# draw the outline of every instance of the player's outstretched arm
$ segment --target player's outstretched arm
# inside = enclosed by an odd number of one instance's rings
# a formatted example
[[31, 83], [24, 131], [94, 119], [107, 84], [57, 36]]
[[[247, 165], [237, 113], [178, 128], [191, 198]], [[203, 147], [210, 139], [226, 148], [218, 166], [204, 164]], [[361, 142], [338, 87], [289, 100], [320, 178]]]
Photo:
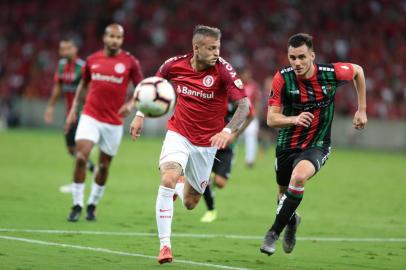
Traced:
[[67, 134], [72, 124], [74, 124], [77, 120], [77, 114], [79, 106], [79, 104], [83, 103], [84, 97], [85, 97], [84, 93], [86, 93], [88, 85], [89, 84], [82, 79], [79, 84], [77, 88], [71, 109], [66, 119], [65, 126], [64, 130]]
[[55, 83], [53, 86], [53, 88], [51, 96], [49, 100], [45, 111], [43, 116], [45, 123], [49, 124], [53, 122], [54, 109], [56, 102], [59, 97], [61, 93], [61, 87], [60, 83]]
[[143, 126], [144, 121], [144, 117], [142, 113], [138, 111], [136, 115], [133, 119], [130, 125], [129, 131], [131, 136], [133, 140], [135, 140], [139, 137], [140, 137]]
[[366, 89], [365, 76], [362, 67], [358, 65], [354, 64], [352, 64], [354, 71], [354, 75], [353, 79], [355, 88], [357, 92], [358, 100], [358, 109], [355, 114], [353, 120], [353, 124], [354, 128], [359, 130], [364, 128], [367, 122], [366, 106]]
[[313, 120], [314, 116], [312, 113], [308, 112], [303, 112], [296, 116], [285, 116], [282, 112], [282, 107], [274, 106], [269, 106], [268, 108], [267, 121], [267, 125], [270, 127], [277, 128], [281, 128], [295, 125], [298, 126], [309, 127], [311, 124]]

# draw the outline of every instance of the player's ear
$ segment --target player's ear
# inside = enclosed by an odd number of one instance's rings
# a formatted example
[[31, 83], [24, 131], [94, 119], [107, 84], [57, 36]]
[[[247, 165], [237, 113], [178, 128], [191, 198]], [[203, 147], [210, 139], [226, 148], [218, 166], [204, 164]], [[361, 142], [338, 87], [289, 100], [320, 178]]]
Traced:
[[313, 62], [315, 59], [315, 53], [313, 50], [311, 53], [311, 58]]

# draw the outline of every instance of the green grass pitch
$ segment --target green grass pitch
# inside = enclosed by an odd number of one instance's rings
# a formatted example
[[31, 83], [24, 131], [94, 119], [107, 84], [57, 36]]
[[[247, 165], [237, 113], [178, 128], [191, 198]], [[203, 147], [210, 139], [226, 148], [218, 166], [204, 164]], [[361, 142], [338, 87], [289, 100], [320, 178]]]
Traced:
[[[185, 210], [179, 201], [175, 202], [172, 245], [175, 261], [171, 264], [159, 266], [155, 259], [159, 248], [155, 220], [155, 202], [159, 179], [157, 165], [162, 138], [142, 138], [134, 143], [126, 136], [118, 154], [113, 162], [105, 195], [99, 205], [96, 222], [90, 223], [83, 219], [74, 224], [66, 222], [66, 217], [71, 206], [71, 195], [58, 193], [58, 187], [71, 181], [73, 161], [66, 153], [62, 134], [54, 131], [22, 130], [0, 131], [0, 269], [26, 270], [30, 269], [144, 269], [284, 269], [289, 270], [372, 269], [383, 270], [406, 269], [406, 231], [405, 174], [406, 154], [402, 153], [334, 149], [325, 167], [306, 186], [304, 199], [299, 209], [303, 219], [298, 232], [298, 240], [294, 253], [285, 255], [279, 241], [275, 255], [269, 257], [259, 252], [263, 236], [274, 218], [276, 185], [273, 172], [274, 153], [271, 149], [264, 157], [260, 157], [252, 170], [247, 170], [243, 164], [243, 148], [239, 146], [236, 161], [229, 185], [223, 190], [216, 190], [216, 204], [219, 214], [218, 220], [211, 224], [202, 224], [199, 220], [205, 210], [203, 201], [194, 211]], [[91, 175], [87, 178], [86, 199], [90, 190]]]

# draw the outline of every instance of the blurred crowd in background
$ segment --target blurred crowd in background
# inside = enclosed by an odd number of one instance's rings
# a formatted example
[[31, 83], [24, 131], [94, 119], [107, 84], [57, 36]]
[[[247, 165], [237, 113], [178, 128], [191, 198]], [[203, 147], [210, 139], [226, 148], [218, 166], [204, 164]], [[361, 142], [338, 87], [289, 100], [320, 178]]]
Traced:
[[[132, 0], [40, 1], [0, 1], [0, 98], [3, 110], [7, 110], [15, 99], [47, 99], [51, 92], [58, 56], [58, 42], [65, 37], [74, 38], [80, 49], [79, 55], [84, 59], [91, 53], [102, 48], [102, 36], [105, 25], [116, 21], [125, 27], [125, 39], [124, 48], [139, 58], [146, 76], [153, 75], [162, 62], [172, 56], [190, 52], [193, 27], [198, 23], [219, 27], [223, 32], [221, 54], [239, 70], [250, 69], [254, 80], [261, 86], [263, 94], [263, 104], [265, 108], [270, 79], [279, 68], [288, 65], [286, 46], [289, 36], [298, 32], [307, 32], [314, 36], [316, 62], [333, 62], [346, 61], [360, 64], [366, 73], [368, 96], [368, 113], [370, 118], [391, 119], [406, 119], [406, 1], [388, 0], [314, 0], [310, 1], [290, 0], [264, 1], [227, 0], [183, 1]], [[336, 108], [338, 114], [351, 115], [356, 109], [356, 93], [350, 84], [337, 91]]]

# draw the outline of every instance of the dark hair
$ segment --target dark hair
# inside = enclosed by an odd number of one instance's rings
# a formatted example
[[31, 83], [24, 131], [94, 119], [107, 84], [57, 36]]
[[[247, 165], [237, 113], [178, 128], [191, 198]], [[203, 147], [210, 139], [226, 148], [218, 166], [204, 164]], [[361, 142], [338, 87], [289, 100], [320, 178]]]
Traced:
[[71, 43], [75, 46], [77, 46], [76, 42], [73, 38], [69, 37], [65, 37], [61, 39], [60, 42], [66, 42]]
[[311, 50], [313, 50], [313, 47], [312, 36], [306, 33], [299, 33], [290, 37], [288, 41], [288, 47], [290, 47], [290, 46], [294, 48], [301, 47], [299, 46], [305, 45]]
[[221, 38], [221, 33], [220, 29], [213, 27], [202, 25], [198, 25], [194, 27], [193, 36], [194, 37], [197, 35], [209, 36], [214, 38], [219, 39]]

